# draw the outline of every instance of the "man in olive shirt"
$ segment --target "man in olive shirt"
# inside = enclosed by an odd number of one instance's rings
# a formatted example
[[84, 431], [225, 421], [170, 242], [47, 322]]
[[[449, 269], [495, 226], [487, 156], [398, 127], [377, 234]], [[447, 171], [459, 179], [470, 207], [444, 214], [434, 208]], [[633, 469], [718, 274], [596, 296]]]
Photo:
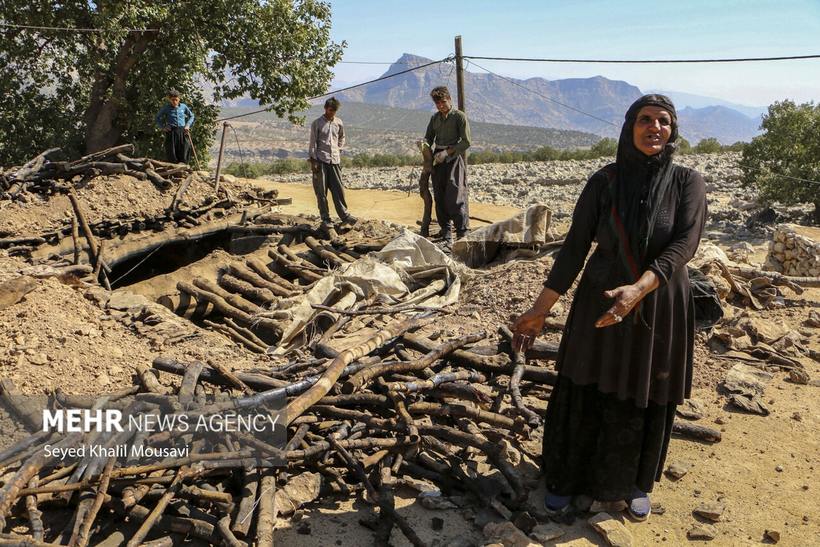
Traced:
[[427, 128], [425, 140], [433, 152], [433, 161], [432, 182], [437, 220], [441, 229], [441, 236], [447, 246], [452, 244], [450, 222], [454, 224], [457, 237], [462, 238], [469, 228], [468, 196], [465, 165], [463, 154], [470, 146], [470, 133], [469, 124], [465, 114], [452, 106], [452, 101], [448, 88], [441, 86], [433, 89], [430, 94], [438, 112], [432, 116]]

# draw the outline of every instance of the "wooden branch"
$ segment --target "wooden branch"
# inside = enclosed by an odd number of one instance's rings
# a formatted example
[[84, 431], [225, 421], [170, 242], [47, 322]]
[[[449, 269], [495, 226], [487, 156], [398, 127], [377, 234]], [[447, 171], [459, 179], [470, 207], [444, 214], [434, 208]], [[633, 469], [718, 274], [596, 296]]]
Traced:
[[126, 547], [137, 547], [140, 545], [162, 514], [167, 506], [181, 487], [183, 480], [191, 474], [187, 467], [181, 467], [177, 472], [174, 480], [157, 503], [154, 508], [128, 542]]
[[230, 528], [230, 516], [226, 515], [220, 519], [217, 524], [217, 530], [223, 539], [223, 544], [227, 547], [247, 547], [246, 543], [237, 539]]
[[340, 258], [334, 253], [330, 251], [324, 246], [318, 242], [313, 236], [308, 236], [304, 239], [306, 244], [329, 268], [337, 268], [343, 265], [346, 262]]
[[237, 343], [243, 346], [250, 351], [259, 354], [265, 354], [267, 351], [267, 345], [259, 345], [244, 336], [233, 328], [225, 324], [213, 322], [207, 319], [202, 321], [204, 325], [222, 334]]
[[418, 536], [415, 531], [400, 514], [396, 512], [394, 507], [375, 490], [360, 462], [352, 457], [351, 455], [341, 443], [332, 438], [330, 441], [333, 447], [342, 458], [345, 463], [364, 485], [370, 498], [378, 505], [381, 511], [396, 524], [413, 546], [417, 547], [423, 547], [426, 545]]
[[193, 285], [201, 290], [206, 291], [218, 296], [231, 306], [249, 315], [254, 315], [263, 312], [263, 308], [239, 295], [231, 293], [221, 287], [216, 283], [204, 278], [197, 277], [193, 279]]
[[515, 420], [501, 414], [490, 412], [474, 406], [454, 403], [442, 404], [427, 402], [417, 402], [412, 404], [408, 407], [408, 411], [412, 414], [418, 414], [444, 416], [465, 417], [492, 425], [492, 426], [510, 430], [521, 433], [527, 429], [525, 421], [519, 417]]
[[277, 283], [266, 279], [248, 267], [243, 264], [237, 263], [230, 263], [227, 270], [236, 277], [258, 288], [267, 290], [277, 296], [284, 297], [293, 296], [295, 291]]
[[253, 395], [254, 391], [231, 371], [228, 367], [215, 360], [209, 360], [208, 365], [219, 372], [229, 383], [247, 395]]
[[275, 501], [275, 478], [271, 470], [266, 470], [261, 478], [259, 489], [259, 508], [256, 526], [256, 547], [273, 547], [274, 543], [273, 538], [273, 533], [275, 525], [277, 512]]
[[711, 443], [720, 442], [722, 437], [721, 432], [711, 428], [677, 420], [673, 424], [672, 433], [684, 437], [695, 440]]
[[[252, 388], [263, 391], [272, 389], [281, 388], [290, 385], [286, 382], [259, 374], [249, 373], [235, 373], [236, 377]], [[156, 369], [181, 376], [185, 374], [186, 365], [182, 363], [169, 358], [161, 357], [156, 357], [151, 365]], [[208, 368], [201, 372], [199, 380], [205, 382], [215, 385], [231, 387], [231, 383], [215, 370]]]
[[340, 376], [345, 367], [357, 359], [364, 356], [380, 347], [389, 340], [421, 326], [429, 321], [425, 318], [414, 318], [409, 320], [393, 322], [364, 343], [345, 350], [332, 361], [320, 380], [307, 391], [288, 404], [286, 411], [286, 423], [289, 424], [329, 392]]
[[[272, 335], [277, 338], [281, 337], [282, 329], [280, 325], [275, 321], [263, 317], [255, 318], [249, 314], [235, 306], [230, 302], [213, 292], [201, 289], [183, 281], [179, 281], [176, 286], [180, 290], [190, 294], [199, 300], [206, 300], [212, 303], [218, 312], [235, 320], [245, 327], [259, 327], [266, 330]], [[236, 302], [233, 298], [231, 302]]]
[[[37, 501], [37, 497], [33, 495], [29, 495], [25, 497], [26, 512], [32, 536], [35, 541], [43, 542], [45, 532], [42, 520], [42, 512], [38, 510]], [[38, 479], [35, 477], [29, 481], [28, 486], [30, 488], [36, 488], [38, 484]]]
[[258, 468], [244, 468], [243, 482], [241, 496], [231, 529], [236, 534], [242, 537], [247, 537], [250, 527], [253, 522], [252, 518], [256, 505], [255, 500], [259, 485], [260, 479]]
[[[428, 350], [424, 356], [415, 361], [400, 363], [384, 363], [367, 368], [358, 373], [343, 384], [341, 392], [347, 394], [356, 392], [373, 379], [389, 373], [402, 373], [423, 370], [439, 359], [466, 345], [480, 340], [486, 337], [486, 333], [481, 332], [471, 334], [452, 340]], [[405, 340], [408, 335], [404, 334]]]
[[85, 517], [81, 525], [76, 545], [78, 547], [85, 547], [89, 542], [91, 535], [91, 528], [107, 494], [112, 471], [113, 467], [116, 462], [116, 457], [110, 457], [107, 462], [101, 477], [100, 482], [97, 488], [97, 494], [91, 507]]
[[262, 261], [256, 258], [250, 258], [246, 260], [246, 265], [259, 276], [272, 283], [274, 283], [293, 293], [298, 293], [301, 289], [269, 269]]
[[186, 367], [178, 394], [178, 398], [181, 405], [186, 408], [192, 403], [196, 386], [200, 376], [205, 367], [204, 363], [199, 361], [195, 361]]
[[269, 290], [264, 288], [259, 288], [246, 281], [237, 278], [224, 272], [219, 279], [219, 285], [231, 292], [240, 294], [249, 299], [261, 303], [262, 305], [269, 306], [276, 303], [278, 300], [277, 296]]

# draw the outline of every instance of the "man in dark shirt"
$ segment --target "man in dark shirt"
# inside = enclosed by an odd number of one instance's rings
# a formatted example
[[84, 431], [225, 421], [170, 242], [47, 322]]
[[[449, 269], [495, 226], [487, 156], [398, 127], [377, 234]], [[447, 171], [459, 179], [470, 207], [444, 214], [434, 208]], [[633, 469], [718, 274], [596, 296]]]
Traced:
[[432, 182], [437, 220], [441, 229], [440, 235], [447, 246], [452, 245], [451, 221], [454, 225], [458, 239], [465, 235], [469, 227], [468, 194], [465, 164], [463, 155], [470, 145], [470, 129], [466, 114], [452, 107], [452, 101], [448, 88], [441, 86], [431, 90], [431, 97], [438, 111], [431, 118], [426, 131], [425, 140], [433, 152], [433, 163]]
[[180, 102], [179, 92], [172, 88], [168, 91], [167, 98], [168, 102], [157, 114], [155, 119], [157, 127], [166, 133], [166, 155], [169, 162], [174, 163], [188, 163], [191, 155], [190, 136], [190, 129], [194, 122], [195, 117], [191, 109], [184, 103]]

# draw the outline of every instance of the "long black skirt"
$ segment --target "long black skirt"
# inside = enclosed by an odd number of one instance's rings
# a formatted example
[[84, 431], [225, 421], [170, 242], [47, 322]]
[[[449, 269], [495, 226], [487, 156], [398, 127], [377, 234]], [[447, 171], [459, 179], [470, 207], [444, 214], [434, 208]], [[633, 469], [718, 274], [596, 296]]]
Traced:
[[632, 400], [619, 400], [615, 395], [600, 393], [595, 385], [578, 386], [565, 377], [561, 376], [552, 392], [546, 413], [543, 444], [543, 470], [548, 490], [555, 495], [586, 495], [600, 501], [614, 501], [628, 499], [636, 488], [647, 493], [652, 491], [655, 481], [660, 480], [675, 415], [676, 404], [659, 405], [651, 403], [645, 408], [638, 408]]

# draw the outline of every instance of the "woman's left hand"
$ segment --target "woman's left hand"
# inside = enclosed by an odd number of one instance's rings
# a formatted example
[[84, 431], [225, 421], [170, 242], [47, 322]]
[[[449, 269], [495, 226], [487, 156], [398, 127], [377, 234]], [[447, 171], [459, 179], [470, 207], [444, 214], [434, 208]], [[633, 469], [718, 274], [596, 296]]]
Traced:
[[608, 291], [604, 291], [604, 296], [608, 298], [614, 298], [615, 302], [611, 308], [606, 312], [596, 321], [595, 326], [599, 328], [607, 327], [621, 322], [641, 300], [644, 295], [640, 288], [635, 285], [624, 285]]

